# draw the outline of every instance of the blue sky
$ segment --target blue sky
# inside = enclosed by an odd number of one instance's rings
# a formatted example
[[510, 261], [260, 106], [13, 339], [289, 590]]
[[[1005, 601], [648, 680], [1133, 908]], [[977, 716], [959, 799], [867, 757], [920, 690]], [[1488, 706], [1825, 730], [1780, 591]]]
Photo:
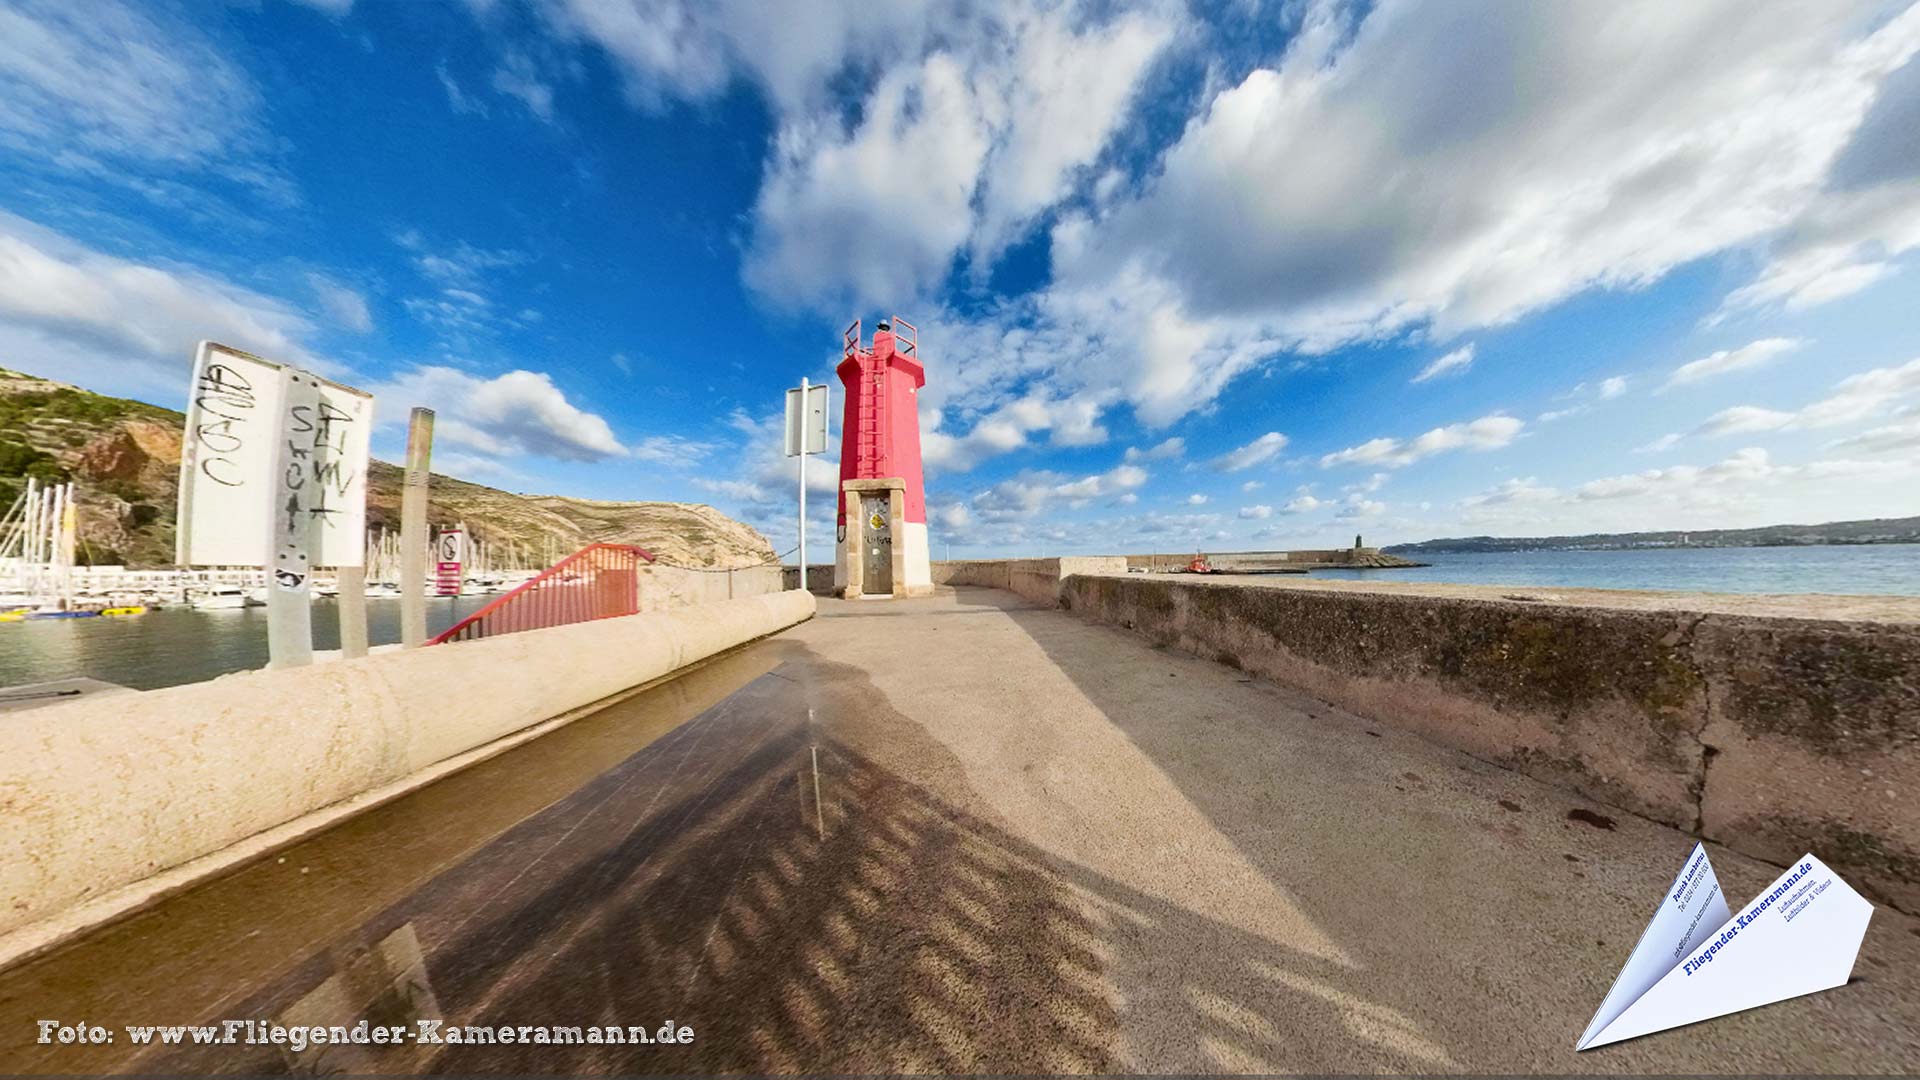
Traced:
[[[180, 407], [194, 341], [210, 337], [374, 389], [386, 420], [375, 452], [396, 458], [409, 405], [437, 409], [439, 470], [517, 491], [710, 502], [791, 545], [794, 472], [776, 451], [782, 388], [829, 377], [841, 325], [897, 313], [919, 323], [930, 377], [921, 408], [935, 555], [1316, 546], [1457, 536], [1722, 527], [1920, 513], [1920, 7], [1897, 3], [1106, 3], [916, 0], [883, 6], [742, 0], [507, 0], [189, 4], [0, 2], [0, 365]], [[817, 535], [826, 535], [834, 465], [813, 464]]]

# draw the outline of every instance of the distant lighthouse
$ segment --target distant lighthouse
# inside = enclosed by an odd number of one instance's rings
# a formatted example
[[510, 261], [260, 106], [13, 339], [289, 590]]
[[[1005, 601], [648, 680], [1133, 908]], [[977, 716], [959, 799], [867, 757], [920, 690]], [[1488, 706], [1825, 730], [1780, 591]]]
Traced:
[[838, 516], [835, 588], [849, 598], [921, 595], [932, 591], [917, 409], [917, 390], [926, 384], [925, 369], [918, 352], [916, 327], [897, 318], [877, 323], [870, 346], [863, 349], [858, 319], [843, 334], [843, 359], [835, 369], [845, 388]]

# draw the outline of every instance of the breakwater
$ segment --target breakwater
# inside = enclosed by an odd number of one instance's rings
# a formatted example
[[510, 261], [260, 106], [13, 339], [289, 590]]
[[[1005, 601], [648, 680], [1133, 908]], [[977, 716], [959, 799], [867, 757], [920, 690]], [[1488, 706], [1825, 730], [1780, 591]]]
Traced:
[[[1782, 866], [1810, 849], [1867, 893], [1910, 913], [1920, 907], [1920, 601], [1803, 601], [1679, 594], [1616, 594], [1584, 589], [1576, 599], [1505, 598], [1499, 589], [1208, 577], [1077, 571], [1063, 559], [1056, 601], [1074, 613], [1302, 690], [1360, 717], [1394, 726]], [[974, 562], [956, 582], [994, 583], [994, 567]], [[1029, 579], [1021, 595], [1044, 600], [1048, 589]], [[1028, 576], [1045, 560], [1024, 560]]]

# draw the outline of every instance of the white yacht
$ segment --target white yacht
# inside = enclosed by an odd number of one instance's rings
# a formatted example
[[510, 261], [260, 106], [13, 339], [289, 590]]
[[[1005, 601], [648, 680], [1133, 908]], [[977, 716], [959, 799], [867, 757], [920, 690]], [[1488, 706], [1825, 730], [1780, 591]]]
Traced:
[[197, 610], [214, 610], [235, 609], [261, 605], [263, 601], [254, 600], [245, 590], [236, 587], [213, 588], [205, 592], [194, 594], [190, 597], [190, 606]]

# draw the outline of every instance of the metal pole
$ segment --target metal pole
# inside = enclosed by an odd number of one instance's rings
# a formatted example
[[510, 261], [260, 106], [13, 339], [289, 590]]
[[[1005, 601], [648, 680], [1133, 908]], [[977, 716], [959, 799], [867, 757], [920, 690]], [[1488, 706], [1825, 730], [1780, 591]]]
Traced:
[[426, 640], [426, 608], [425, 599], [429, 481], [434, 412], [429, 409], [415, 406], [411, 412], [404, 474], [401, 522], [401, 634], [403, 649], [419, 648]]
[[806, 513], [806, 487], [807, 433], [808, 426], [807, 419], [809, 380], [803, 376], [801, 383], [800, 405], [799, 458], [799, 513], [798, 532], [799, 588], [802, 592], [807, 590]]

